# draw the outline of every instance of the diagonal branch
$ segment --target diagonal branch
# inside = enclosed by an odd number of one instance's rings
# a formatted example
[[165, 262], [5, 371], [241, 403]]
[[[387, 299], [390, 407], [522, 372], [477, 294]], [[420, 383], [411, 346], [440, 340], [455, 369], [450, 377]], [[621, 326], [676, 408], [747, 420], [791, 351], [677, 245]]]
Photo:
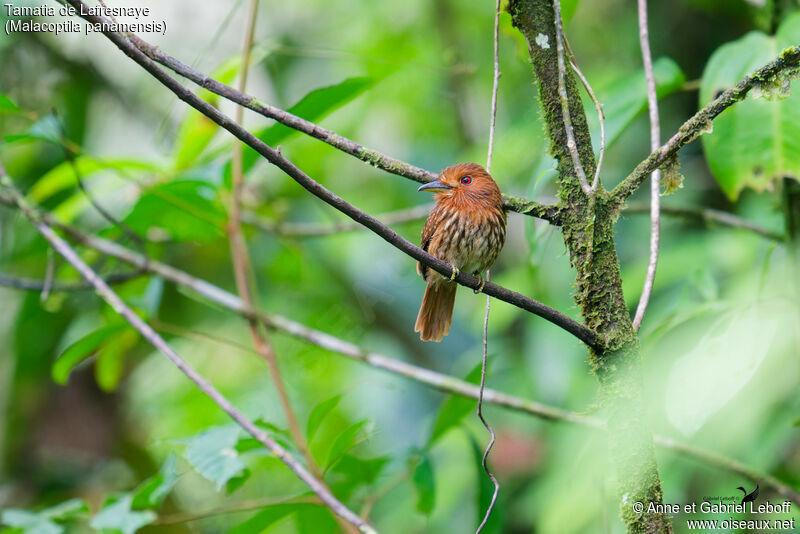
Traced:
[[611, 194], [612, 206], [620, 207], [629, 196], [633, 194], [650, 173], [662, 165], [683, 146], [693, 141], [703, 134], [711, 131], [713, 120], [730, 106], [744, 99], [750, 91], [785, 71], [800, 66], [800, 46], [794, 46], [786, 49], [775, 59], [761, 67], [724, 92], [684, 123], [674, 135], [638, 165], [631, 174], [615, 187]]
[[129, 308], [101, 277], [94, 272], [62, 238], [27, 205], [24, 199], [0, 166], [0, 183], [8, 189], [18, 207], [56, 251], [60, 254], [93, 286], [100, 297], [133, 327], [152, 345], [163, 354], [236, 422], [284, 463], [335, 513], [364, 532], [375, 533], [372, 527], [333, 496], [327, 488], [310, 473], [266, 432], [260, 429], [240, 412], [208, 381], [203, 377], [175, 352], [169, 344], [148, 324]]
[[[438, 178], [437, 174], [384, 154], [376, 150], [365, 147], [354, 141], [279, 108], [262, 102], [252, 96], [237, 90], [210, 77], [185, 64], [135, 35], [129, 35], [130, 42], [151, 59], [207, 90], [284, 125], [306, 134], [384, 171], [422, 183], [427, 183]], [[505, 209], [547, 220], [553, 224], [558, 225], [560, 209], [556, 206], [543, 204], [516, 196], [503, 194]], [[71, 0], [72, 5], [78, 5]]]
[[[433, 256], [402, 237], [376, 219], [345, 201], [308, 176], [280, 153], [237, 124], [229, 117], [198, 97], [161, 69], [129, 41], [117, 33], [107, 31], [103, 34], [126, 54], [182, 100], [234, 135], [292, 178], [305, 189], [325, 202], [366, 227], [403, 252], [449, 278], [453, 268], [447, 263]], [[483, 292], [541, 317], [564, 329], [591, 347], [600, 347], [603, 341], [596, 333], [577, 321], [533, 299], [493, 283], [486, 283], [483, 287]], [[479, 289], [483, 285], [478, 277], [463, 272], [457, 274], [454, 281], [472, 289]], [[86, 14], [82, 17], [91, 22], [102, 22], [101, 18]], [[77, 8], [82, 5], [81, 0], [66, 0]]]

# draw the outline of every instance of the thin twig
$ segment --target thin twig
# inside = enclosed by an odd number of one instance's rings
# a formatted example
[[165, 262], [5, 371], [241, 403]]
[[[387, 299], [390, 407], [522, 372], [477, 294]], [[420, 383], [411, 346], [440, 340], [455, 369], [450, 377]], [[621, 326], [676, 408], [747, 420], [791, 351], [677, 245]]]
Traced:
[[[785, 242], [785, 236], [768, 230], [759, 226], [754, 223], [743, 218], [728, 212], [709, 208], [677, 207], [662, 206], [660, 206], [660, 215], [678, 217], [716, 223], [725, 226], [747, 230], [768, 239], [780, 242]], [[650, 214], [650, 206], [645, 204], [630, 204], [624, 208], [623, 214]]]
[[564, 126], [567, 139], [567, 147], [571, 156], [575, 172], [580, 182], [581, 188], [587, 196], [592, 196], [592, 190], [589, 184], [578, 152], [573, 130], [566, 87], [565, 76], [565, 58], [563, 32], [563, 26], [561, 16], [561, 8], [559, 0], [553, 0], [555, 19], [555, 27], [558, 62], [558, 89]]
[[[633, 320], [633, 329], [638, 330], [644, 317], [652, 292], [658, 263], [660, 232], [660, 169], [655, 169], [651, 175], [651, 225], [649, 262], [641, 296]], [[647, 10], [647, 0], [638, 0], [638, 15], [640, 46], [642, 55], [647, 87], [651, 142], [651, 151], [657, 150], [660, 145], [660, 125], [658, 109], [658, 100], [649, 41]]]
[[[497, 479], [488, 467], [487, 460], [495, 441], [496, 436], [494, 430], [484, 417], [482, 408], [485, 391], [485, 386], [488, 350], [488, 323], [490, 310], [491, 298], [487, 296], [483, 330], [483, 348], [481, 373], [477, 407], [477, 414], [484, 427], [486, 428], [490, 435], [490, 440], [482, 456], [482, 466], [486, 474], [492, 482], [494, 487], [492, 498], [483, 518], [476, 531], [476, 534], [480, 533], [486, 524], [490, 517], [496, 502], [500, 487]], [[486, 270], [486, 276], [487, 282], [490, 278], [490, 271]]]
[[[134, 46], [148, 57], [198, 85], [220, 96], [289, 127], [315, 138], [339, 150], [387, 172], [413, 180], [420, 183], [426, 183], [438, 178], [438, 174], [386, 155], [376, 150], [365, 147], [354, 141], [277, 107], [266, 104], [253, 97], [224, 84], [185, 64], [135, 35], [127, 35]], [[557, 225], [559, 221], [560, 208], [555, 205], [547, 205], [515, 196], [504, 194], [504, 209], [543, 219]]]
[[[52, 281], [48, 284], [47, 279], [41, 280], [22, 277], [14, 277], [3, 274], [0, 274], [0, 286], [30, 291], [39, 291], [44, 295], [45, 289], [49, 287], [50, 292], [71, 292], [92, 290], [93, 286], [87, 282], [61, 283], [56, 281]], [[144, 274], [144, 270], [139, 269], [133, 272], [113, 274], [102, 278], [109, 285], [119, 284], [139, 277]]]
[[611, 207], [622, 205], [628, 197], [634, 193], [650, 173], [661, 166], [683, 146], [693, 141], [703, 134], [711, 131], [712, 121], [727, 108], [744, 99], [753, 88], [759, 86], [765, 80], [770, 80], [782, 72], [790, 69], [797, 68], [800, 63], [800, 46], [794, 46], [786, 49], [775, 59], [766, 64], [741, 80], [733, 87], [725, 91], [684, 123], [674, 135], [637, 166], [611, 193]]
[[334, 512], [364, 532], [375, 533], [373, 528], [339, 501], [336, 497], [266, 432], [260, 429], [240, 412], [208, 381], [195, 370], [172, 349], [155, 330], [127, 306], [124, 302], [78, 255], [61, 237], [28, 206], [24, 198], [14, 186], [0, 166], [0, 181], [10, 192], [19, 208], [54, 249], [78, 271], [93, 286], [100, 297], [104, 300], [151, 344], [164, 355], [235, 421], [244, 429], [282, 461]]
[[601, 168], [603, 162], [606, 145], [605, 125], [604, 124], [605, 115], [601, 104], [595, 94], [588, 80], [584, 75], [578, 66], [577, 59], [570, 46], [569, 41], [564, 33], [563, 36], [566, 49], [570, 56], [572, 68], [582, 83], [587, 93], [593, 101], [598, 118], [600, 133], [600, 145], [598, 157], [595, 169], [595, 173], [591, 187], [593, 191], [597, 190], [599, 184]]
[[[102, 253], [153, 273], [194, 293], [205, 299], [244, 317], [258, 317], [267, 327], [281, 332], [373, 367], [414, 381], [443, 392], [477, 400], [479, 395], [479, 387], [458, 378], [368, 351], [358, 346], [279, 315], [265, 313], [245, 306], [239, 297], [212, 284], [166, 264], [146, 258], [134, 251], [111, 241], [96, 236], [84, 234], [71, 227], [57, 222], [48, 213], [40, 213], [41, 219], [51, 226], [56, 226], [66, 233], [73, 239]], [[484, 402], [545, 420], [566, 422], [600, 430], [605, 427], [605, 423], [598, 419], [489, 389], [484, 389]], [[735, 460], [658, 435], [653, 437], [658, 446], [675, 450], [715, 465], [719, 468], [749, 477], [765, 486], [771, 487], [800, 505], [800, 494], [775, 478], [747, 467]], [[0, 194], [0, 203], [15, 207], [14, 200], [8, 196]]]
[[44, 303], [48, 300], [53, 286], [55, 263], [53, 248], [48, 248], [47, 253], [45, 277], [42, 286], [40, 297], [40, 302]]
[[[454, 273], [451, 265], [428, 253], [405, 239], [373, 217], [360, 210], [342, 199], [311, 178], [276, 150], [270, 147], [215, 108], [198, 97], [157, 66], [154, 62], [126, 39], [115, 32], [105, 31], [104, 35], [126, 54], [182, 100], [234, 135], [288, 175], [309, 192], [356, 221], [361, 223], [389, 243], [408, 255], [449, 278]], [[569, 332], [591, 347], [600, 348], [604, 342], [597, 334], [582, 324], [551, 308], [530, 298], [492, 283], [486, 283], [483, 292], [545, 318]], [[479, 289], [482, 281], [477, 277], [461, 271], [455, 278], [456, 282], [472, 289]], [[82, 18], [94, 23], [103, 22], [102, 17], [83, 13]], [[72, 5], [78, 8], [83, 5], [81, 0], [66, 0]]]
[[[481, 532], [489, 519], [494, 508], [499, 490], [499, 482], [489, 468], [487, 463], [488, 457], [495, 442], [495, 432], [484, 416], [482, 409], [486, 378], [488, 349], [488, 325], [491, 303], [491, 297], [487, 296], [483, 329], [483, 348], [481, 366], [481, 373], [477, 405], [477, 414], [481, 422], [490, 435], [490, 440], [483, 454], [482, 463], [484, 471], [492, 482], [494, 487], [493, 496], [481, 521], [476, 530], [476, 534]], [[491, 173], [491, 166], [493, 154], [498, 88], [500, 75], [499, 66], [499, 30], [500, 0], [497, 0], [495, 8], [494, 27], [493, 83], [489, 130], [489, 139], [487, 153], [487, 171]], [[490, 270], [486, 269], [486, 281], [490, 282]]]

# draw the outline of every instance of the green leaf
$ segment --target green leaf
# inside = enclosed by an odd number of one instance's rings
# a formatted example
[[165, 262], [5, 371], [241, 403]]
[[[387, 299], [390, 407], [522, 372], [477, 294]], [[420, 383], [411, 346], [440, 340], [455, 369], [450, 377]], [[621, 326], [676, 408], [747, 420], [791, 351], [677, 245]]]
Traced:
[[0, 524], [2, 524], [20, 529], [23, 534], [60, 534], [65, 530], [60, 526], [39, 514], [24, 510], [8, 508], [0, 512]]
[[[34, 203], [41, 203], [59, 192], [77, 187], [77, 181], [74, 167], [68, 162], [63, 162], [50, 170], [38, 179], [28, 192], [28, 196]], [[159, 169], [156, 165], [145, 162], [121, 159], [100, 161], [88, 156], [83, 155], [76, 158], [74, 163], [84, 182], [88, 181], [94, 174], [103, 171], [115, 172], [124, 175], [134, 171], [147, 172], [154, 172]]]
[[59, 504], [43, 510], [40, 515], [52, 520], [61, 522], [76, 519], [85, 518], [89, 513], [89, 508], [86, 502], [82, 499], [75, 498], [63, 502]]
[[52, 115], [46, 115], [37, 121], [23, 134], [5, 136], [5, 141], [9, 143], [20, 141], [26, 141], [41, 140], [61, 145], [61, 126], [57, 118]]
[[146, 509], [150, 508], [154, 509], [158, 508], [177, 482], [178, 476], [176, 469], [176, 459], [174, 455], [170, 454], [160, 469], [159, 473], [142, 482], [133, 493], [132, 509]]
[[[192, 438], [183, 441], [188, 445], [183, 455], [190, 464], [205, 478], [214, 483], [219, 490], [232, 480], [238, 478], [246, 477], [248, 473], [235, 447], [239, 440], [240, 430], [238, 426], [230, 425], [210, 429]], [[240, 481], [234, 480], [234, 484]]]
[[256, 514], [248, 520], [234, 528], [229, 530], [227, 534], [259, 534], [282, 519], [296, 512], [301, 509], [311, 505], [305, 504], [275, 504], [267, 507]]
[[65, 385], [73, 368], [82, 361], [97, 351], [100, 346], [107, 340], [127, 327], [125, 323], [117, 323], [101, 328], [90, 333], [68, 346], [59, 356], [53, 364], [51, 370], [52, 379], [58, 384]]
[[336, 407], [341, 399], [342, 395], [338, 395], [319, 403], [313, 408], [309, 416], [306, 428], [306, 436], [308, 443], [311, 443], [319, 427], [328, 414]]
[[295, 517], [297, 528], [297, 532], [303, 533], [326, 534], [335, 534], [341, 532], [340, 527], [329, 511], [321, 507], [316, 506], [306, 506], [297, 510]]
[[133, 348], [138, 341], [139, 336], [136, 330], [132, 328], [125, 328], [102, 344], [99, 350], [95, 364], [95, 378], [98, 385], [104, 392], [113, 392], [117, 387], [123, 375], [124, 369], [125, 356], [129, 350]]
[[223, 236], [226, 216], [214, 186], [206, 182], [198, 180], [181, 180], [158, 185], [152, 188], [140, 198], [125, 221], [132, 229], [142, 234], [157, 228], [168, 237], [177, 241], [194, 241], [205, 242]]
[[390, 457], [386, 456], [367, 459], [362, 459], [350, 454], [344, 454], [335, 464], [326, 475], [332, 490], [340, 499], [349, 499], [355, 490], [360, 487], [374, 485], [384, 468], [390, 461]]
[[328, 453], [328, 457], [326, 465], [326, 469], [331, 467], [348, 451], [357, 444], [357, 439], [360, 431], [368, 422], [368, 420], [362, 420], [351, 425], [342, 432], [334, 441]]
[[430, 515], [435, 506], [435, 481], [432, 463], [427, 453], [424, 453], [421, 460], [415, 468], [412, 477], [412, 481], [417, 494], [417, 502], [416, 507], [418, 511], [425, 515]]
[[18, 107], [9, 97], [4, 94], [0, 93], [0, 113], [5, 112], [13, 112], [20, 111]]
[[133, 511], [132, 506], [133, 496], [130, 494], [125, 494], [116, 500], [109, 500], [99, 512], [89, 522], [90, 527], [105, 534], [133, 534], [141, 528], [155, 521], [157, 515], [152, 510], [138, 511]]
[[[787, 97], [790, 79], [781, 75], [750, 92], [753, 97], [733, 105], [714, 120], [712, 134], [703, 136], [702, 141], [709, 167], [724, 193], [732, 200], [736, 200], [743, 189], [748, 187], [760, 192], [770, 188], [773, 181], [785, 177], [800, 178], [800, 95], [797, 91]], [[729, 88], [751, 72], [779, 55], [784, 48], [800, 43], [800, 13], [796, 13], [785, 20], [774, 37], [758, 32], [750, 32], [739, 40], [723, 45], [714, 52], [706, 66], [701, 83], [700, 102], [704, 105], [714, 99], [718, 92]], [[773, 97], [781, 99], [772, 102]]]
[[[484, 471], [482, 462], [484, 452], [479, 445], [472, 434], [468, 434], [471, 446], [478, 485], [478, 490], [476, 506], [476, 513], [477, 517], [476, 528], [483, 519], [490, 504], [494, 491], [494, 485]], [[494, 508], [482, 531], [487, 534], [503, 531], [503, 524], [504, 520], [503, 507], [496, 503]]]
[[[296, 104], [289, 109], [290, 113], [312, 122], [317, 122], [328, 114], [356, 98], [374, 83], [372, 78], [356, 77], [347, 79], [337, 84], [313, 90], [307, 94]], [[256, 137], [274, 148], [297, 131], [282, 124], [277, 124], [255, 132]], [[243, 172], [249, 170], [261, 156], [251, 148], [245, 148], [243, 156]], [[226, 167], [226, 177], [230, 177], [230, 161]]]
[[[428, 449], [441, 437], [448, 431], [461, 423], [465, 416], [476, 409], [476, 400], [465, 398], [460, 396], [450, 395], [443, 403], [440, 409], [428, 440]], [[480, 379], [481, 365], [479, 364], [465, 376], [465, 381], [474, 384], [478, 384]]]
[[[607, 148], [613, 144], [634, 119], [647, 109], [647, 93], [645, 76], [643, 69], [621, 78], [598, 92], [598, 98], [603, 106], [605, 118], [606, 142]], [[659, 99], [679, 91], [685, 81], [685, 76], [678, 65], [670, 57], [661, 57], [654, 62], [653, 69]], [[586, 105], [586, 113], [592, 128], [592, 139], [596, 140], [595, 144], [599, 147], [599, 128], [593, 104], [589, 101]]]

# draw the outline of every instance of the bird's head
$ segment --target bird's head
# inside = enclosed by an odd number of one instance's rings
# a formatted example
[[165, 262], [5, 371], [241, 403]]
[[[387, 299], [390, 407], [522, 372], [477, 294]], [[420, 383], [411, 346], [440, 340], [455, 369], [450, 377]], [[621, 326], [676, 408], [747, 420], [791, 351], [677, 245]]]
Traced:
[[442, 200], [484, 202], [494, 205], [502, 205], [502, 196], [496, 183], [483, 167], [474, 163], [460, 163], [447, 168], [441, 172], [437, 180], [422, 185], [417, 191], [431, 191], [436, 193], [435, 198], [438, 202]]

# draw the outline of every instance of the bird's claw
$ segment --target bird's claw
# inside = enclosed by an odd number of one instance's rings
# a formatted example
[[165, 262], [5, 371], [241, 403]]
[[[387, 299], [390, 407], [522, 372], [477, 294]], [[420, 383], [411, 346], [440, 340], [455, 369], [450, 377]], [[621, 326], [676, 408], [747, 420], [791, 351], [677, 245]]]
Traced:
[[460, 274], [460, 270], [454, 265], [451, 264], [452, 269], [452, 273], [450, 277], [450, 281], [455, 281], [456, 277]]
[[483, 277], [480, 273], [476, 274], [480, 282], [479, 288], [473, 289], [474, 294], [478, 294], [482, 292], [486, 283], [485, 279]]

